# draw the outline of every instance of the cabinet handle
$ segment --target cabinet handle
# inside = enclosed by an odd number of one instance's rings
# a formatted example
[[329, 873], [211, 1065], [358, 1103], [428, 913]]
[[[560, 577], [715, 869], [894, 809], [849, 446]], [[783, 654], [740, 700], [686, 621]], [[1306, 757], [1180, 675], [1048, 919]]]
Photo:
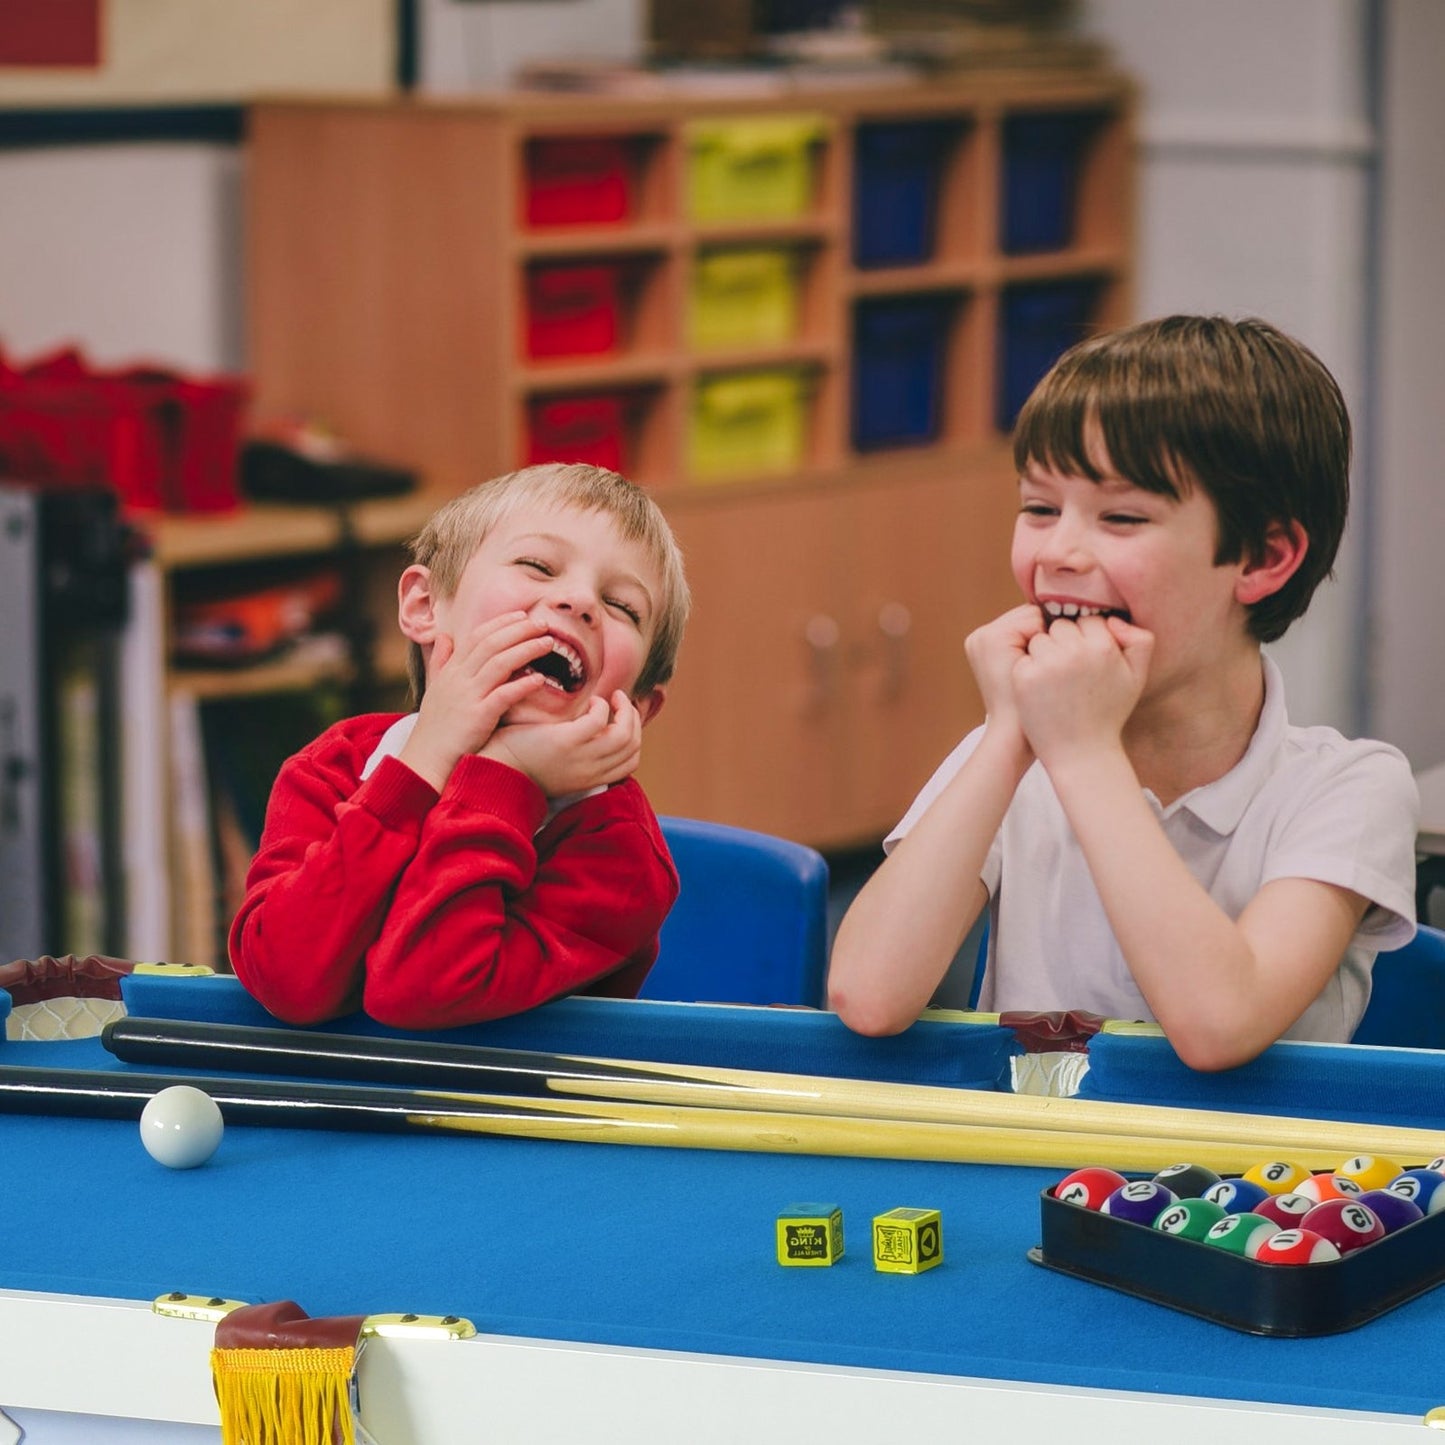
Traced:
[[912, 624], [911, 612], [904, 604], [894, 601], [885, 603], [879, 610], [877, 624], [882, 643], [883, 672], [880, 691], [883, 701], [895, 701], [903, 695], [908, 683], [909, 657], [909, 640]]
[[809, 655], [808, 688], [804, 706], [806, 714], [815, 715], [826, 710], [838, 691], [840, 626], [832, 616], [819, 613], [809, 618], [803, 632]]

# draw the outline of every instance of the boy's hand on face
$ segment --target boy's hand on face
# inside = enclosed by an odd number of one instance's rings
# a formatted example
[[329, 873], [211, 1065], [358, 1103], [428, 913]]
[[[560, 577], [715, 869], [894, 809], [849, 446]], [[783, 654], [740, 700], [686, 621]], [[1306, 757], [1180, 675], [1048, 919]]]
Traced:
[[618, 690], [609, 699], [593, 697], [581, 717], [563, 721], [509, 725], [498, 728], [481, 753], [529, 775], [549, 798], [561, 797], [617, 782], [634, 773], [640, 761], [643, 718], [627, 693]]
[[457, 642], [444, 633], [436, 638], [429, 664], [427, 685], [414, 729], [399, 758], [440, 791], [460, 757], [483, 750], [505, 713], [546, 685], [540, 673], [518, 671], [551, 649], [549, 635], [524, 613], [516, 612], [493, 618]]
[[1035, 755], [1048, 766], [1072, 753], [1119, 743], [1125, 725], [1144, 690], [1154, 643], [1153, 634], [1119, 617], [1089, 617], [1078, 619], [1058, 619], [1030, 639], [1025, 656], [1018, 661], [1011, 676], [1021, 724]]
[[1031, 639], [1044, 631], [1043, 617], [1039, 606], [1023, 603], [972, 632], [965, 641], [965, 652], [981, 694], [990, 726], [1017, 726], [1017, 707], [1014, 693], [1013, 672], [1020, 660], [1026, 657]]

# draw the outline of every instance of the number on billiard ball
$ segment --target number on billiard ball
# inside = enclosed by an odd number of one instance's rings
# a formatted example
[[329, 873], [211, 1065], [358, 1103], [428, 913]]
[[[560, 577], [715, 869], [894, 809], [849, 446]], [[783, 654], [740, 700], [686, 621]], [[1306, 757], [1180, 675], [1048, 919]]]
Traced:
[[1125, 1184], [1115, 1190], [1106, 1198], [1101, 1207], [1101, 1213], [1149, 1226], [1165, 1208], [1177, 1201], [1172, 1191], [1156, 1180], [1137, 1180]]
[[1090, 1209], [1098, 1210], [1113, 1191], [1127, 1182], [1123, 1176], [1114, 1170], [1101, 1167], [1084, 1167], [1069, 1174], [1055, 1186], [1054, 1197], [1064, 1202]]
[[221, 1141], [224, 1125], [219, 1107], [207, 1093], [190, 1085], [174, 1085], [162, 1089], [147, 1102], [140, 1117], [140, 1135], [146, 1151], [161, 1164], [174, 1169], [189, 1169], [204, 1163], [212, 1157]]

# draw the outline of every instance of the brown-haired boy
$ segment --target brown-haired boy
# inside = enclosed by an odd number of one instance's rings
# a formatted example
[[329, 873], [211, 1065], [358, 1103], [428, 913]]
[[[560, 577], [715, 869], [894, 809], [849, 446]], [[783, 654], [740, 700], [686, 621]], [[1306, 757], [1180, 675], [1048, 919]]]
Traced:
[[379, 1021], [406, 1028], [442, 1028], [510, 1014], [575, 991], [634, 997], [656, 956], [658, 931], [678, 892], [677, 875], [652, 810], [635, 778], [643, 727], [661, 708], [690, 606], [680, 553], [663, 516], [644, 492], [614, 473], [575, 464], [530, 467], [482, 485], [444, 505], [415, 540], [399, 585], [399, 626], [408, 641], [416, 712], [365, 715], [338, 723], [282, 767], [270, 799], [262, 839], [230, 937], [231, 962], [242, 982], [271, 1012], [294, 1023], [314, 1023], [361, 1008]]
[[1280, 675], [1260, 646], [1281, 636], [1331, 570], [1347, 513], [1350, 424], [1337, 384], [1312, 352], [1262, 321], [1175, 316], [1095, 338], [1064, 354], [1021, 412], [1013, 441], [1021, 494], [1011, 564], [1025, 603], [975, 631], [965, 644], [987, 717], [939, 768], [886, 844], [890, 854], [844, 918], [830, 963], [830, 1001], [849, 1025], [866, 1033], [898, 1032], [922, 1011], [985, 902], [990, 908], [989, 950], [980, 1004], [985, 1010], [1073, 1010], [1158, 1021], [1186, 1064], [1212, 1070], [1248, 1061], [1280, 1036], [1347, 1041], [1364, 1010], [1374, 955], [1412, 937], [1417, 797], [1407, 760], [1390, 746], [1288, 724]]

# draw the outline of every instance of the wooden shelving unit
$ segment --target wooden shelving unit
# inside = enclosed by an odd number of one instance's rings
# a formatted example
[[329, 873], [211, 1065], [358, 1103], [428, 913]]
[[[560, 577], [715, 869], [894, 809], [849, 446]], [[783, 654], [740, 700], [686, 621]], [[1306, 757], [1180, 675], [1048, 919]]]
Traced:
[[[247, 259], [250, 363], [256, 415], [320, 418], [361, 451], [416, 467], [428, 480], [424, 496], [352, 508], [345, 525], [325, 510], [256, 508], [239, 520], [167, 519], [155, 529], [155, 558], [166, 576], [348, 545], [375, 569], [366, 600], [382, 642], [389, 638], [401, 544], [441, 497], [525, 462], [534, 410], [553, 398], [625, 393], [624, 471], [658, 495], [683, 544], [697, 604], [668, 706], [649, 732], [642, 777], [659, 810], [729, 821], [834, 849], [879, 838], [946, 751], [980, 716], [961, 646], [965, 632], [1013, 600], [1006, 556], [1015, 503], [1000, 390], [1013, 365], [1008, 298], [1040, 288], [1074, 287], [1088, 301], [1071, 334], [1128, 320], [1132, 277], [1133, 92], [1120, 74], [1080, 67], [972, 73], [947, 81], [742, 97], [505, 95], [389, 103], [267, 102], [252, 110], [247, 159]], [[814, 120], [808, 203], [796, 214], [698, 222], [688, 204], [696, 127], [792, 116]], [[860, 445], [856, 434], [862, 317], [879, 305], [925, 298], [942, 321], [930, 427], [907, 446]], [[871, 126], [932, 125], [942, 139], [935, 171], [931, 244], [908, 264], [861, 266], [854, 257], [859, 140]], [[805, 372], [801, 451], [786, 468], [751, 467], [700, 476], [690, 462], [689, 426], [700, 385], [775, 367]], [[689, 296], [699, 259], [724, 248], [785, 247], [796, 259], [796, 323], [786, 338], [710, 351], [689, 344]], [[1075, 117], [1080, 131], [1066, 234], [1058, 243], [1015, 253], [1004, 243], [1008, 124], [1018, 116]], [[602, 354], [528, 356], [528, 278], [541, 267], [620, 265], [619, 334]], [[627, 159], [627, 214], [609, 224], [528, 225], [525, 200], [542, 144], [613, 138]], [[315, 675], [281, 662], [267, 675], [169, 676], [210, 698], [305, 685]], [[379, 666], [396, 674], [402, 651], [392, 647]]]

